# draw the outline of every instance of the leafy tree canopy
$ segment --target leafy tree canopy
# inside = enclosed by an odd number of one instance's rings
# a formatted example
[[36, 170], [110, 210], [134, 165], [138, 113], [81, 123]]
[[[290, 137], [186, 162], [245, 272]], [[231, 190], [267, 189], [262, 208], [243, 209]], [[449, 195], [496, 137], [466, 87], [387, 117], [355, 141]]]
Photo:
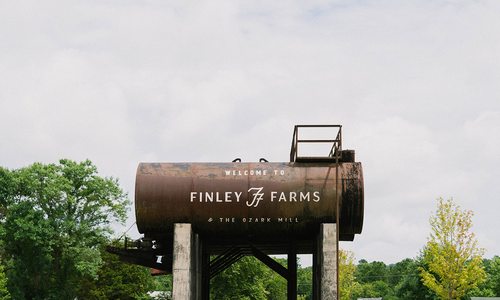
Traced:
[[254, 257], [249, 256], [243, 258], [212, 279], [210, 283], [210, 298], [220, 300], [237, 300], [242, 299], [249, 300], [286, 299], [286, 281]]
[[[113, 299], [150, 299], [147, 293], [148, 291], [157, 290], [155, 279], [151, 276], [150, 269], [145, 267], [121, 262], [117, 256], [106, 252], [103, 245], [99, 250], [103, 262], [98, 271], [96, 278], [88, 277], [84, 278], [79, 284], [78, 295], [78, 299], [100, 300]], [[113, 243], [118, 246], [117, 242]]]
[[4, 269], [4, 268], [1, 264], [0, 267], [0, 300], [9, 300], [11, 299], [9, 291], [7, 289], [7, 277], [5, 276]]
[[356, 266], [354, 263], [354, 253], [350, 251], [340, 250], [339, 253], [339, 292], [341, 300], [350, 300], [354, 291], [359, 287], [359, 283], [356, 280], [355, 276], [356, 270]]
[[123, 221], [126, 215], [127, 206], [129, 202], [126, 195], [119, 186], [116, 179], [99, 177], [96, 168], [89, 160], [78, 163], [70, 160], [60, 160], [58, 164], [46, 164], [36, 163], [30, 166], [15, 170], [0, 169], [1, 188], [0, 193], [0, 206], [4, 208], [0, 211], [3, 221], [2, 238], [4, 246], [6, 264], [8, 265], [9, 289], [14, 299], [73, 299], [76, 294], [78, 283], [83, 277], [96, 278], [101, 261], [101, 257], [98, 246], [102, 244], [110, 231], [109, 224], [113, 221]]
[[442, 299], [462, 299], [469, 291], [474, 289], [485, 280], [486, 274], [482, 264], [482, 257], [483, 250], [478, 247], [474, 234], [471, 232], [473, 211], [464, 211], [450, 199], [445, 201], [441, 197], [438, 201], [438, 207], [436, 213], [430, 218], [431, 232], [429, 240], [423, 251], [423, 260], [426, 267], [421, 267], [420, 270], [424, 285], [428, 287], [432, 290]]
[[357, 267], [356, 272], [356, 276], [357, 280], [361, 283], [366, 283], [378, 281], [382, 281], [386, 280], [387, 276], [386, 271], [387, 273], [387, 266], [382, 262], [378, 261], [374, 261], [370, 263], [365, 260], [360, 260]]

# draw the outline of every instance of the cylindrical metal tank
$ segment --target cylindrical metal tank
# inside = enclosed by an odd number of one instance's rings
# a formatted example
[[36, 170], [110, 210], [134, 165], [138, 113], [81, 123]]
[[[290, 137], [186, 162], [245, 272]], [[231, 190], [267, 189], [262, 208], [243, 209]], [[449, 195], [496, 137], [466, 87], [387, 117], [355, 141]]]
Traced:
[[136, 179], [135, 207], [138, 232], [155, 236], [172, 234], [174, 223], [191, 223], [196, 231], [208, 237], [225, 238], [246, 236], [275, 237], [310, 237], [319, 229], [319, 224], [336, 222], [337, 206], [339, 210], [340, 239], [351, 240], [355, 234], [361, 233], [363, 221], [363, 179], [361, 163], [352, 162], [335, 164], [315, 163], [264, 163], [139, 163]]

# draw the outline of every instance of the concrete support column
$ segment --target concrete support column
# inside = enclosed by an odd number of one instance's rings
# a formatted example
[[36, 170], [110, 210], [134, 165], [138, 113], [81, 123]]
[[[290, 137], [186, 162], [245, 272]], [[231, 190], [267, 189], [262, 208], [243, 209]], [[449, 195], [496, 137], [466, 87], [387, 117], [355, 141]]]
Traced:
[[201, 295], [200, 290], [201, 286], [201, 282], [198, 274], [201, 270], [201, 259], [200, 242], [199, 238], [192, 230], [191, 224], [185, 223], [175, 223], [174, 228], [173, 255], [173, 264], [172, 268], [173, 280], [173, 293], [172, 291], [173, 300], [197, 300]]
[[333, 223], [326, 223], [321, 225], [317, 243], [317, 257], [316, 261], [314, 279], [318, 281], [316, 285], [317, 297], [320, 300], [338, 300], [338, 243], [337, 224]]

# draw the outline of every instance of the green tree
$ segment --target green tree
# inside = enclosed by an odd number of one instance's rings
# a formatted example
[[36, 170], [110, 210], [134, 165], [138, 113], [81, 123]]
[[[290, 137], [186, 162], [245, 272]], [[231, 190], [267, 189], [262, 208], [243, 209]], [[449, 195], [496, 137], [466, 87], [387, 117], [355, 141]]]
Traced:
[[423, 251], [423, 260], [426, 266], [420, 268], [423, 284], [432, 290], [442, 299], [461, 299], [471, 290], [475, 288], [485, 280], [486, 274], [482, 265], [482, 257], [483, 250], [478, 247], [474, 234], [471, 232], [473, 211], [464, 211], [450, 199], [446, 201], [439, 197], [437, 211], [430, 219], [431, 231], [430, 237]]
[[395, 285], [391, 283], [391, 277], [390, 268], [385, 263], [378, 261], [368, 262], [365, 260], [360, 260], [358, 266], [357, 264], [355, 275], [356, 279], [359, 283], [354, 286], [352, 295], [355, 300], [359, 297], [383, 297], [388, 300], [397, 299], [394, 290]]
[[312, 298], [312, 279], [313, 281], [312, 267], [310, 266], [308, 267], [304, 267], [306, 268], [299, 267], [297, 271], [297, 286], [298, 284], [297, 291], [298, 297], [300, 297], [300, 299], [307, 300], [311, 300]]
[[76, 295], [79, 282], [84, 278], [96, 278], [101, 260], [99, 246], [106, 241], [106, 236], [110, 233], [109, 224], [113, 221], [123, 221], [126, 215], [126, 209], [129, 202], [116, 179], [99, 177], [95, 166], [89, 160], [78, 163], [70, 160], [60, 160], [58, 164], [46, 164], [36, 163], [31, 166], [12, 171], [1, 169], [0, 178], [5, 185], [0, 192], [0, 202], [5, 208], [3, 214], [4, 221], [2, 233], [6, 262], [9, 266], [8, 277], [9, 291], [14, 299], [73, 299]]
[[12, 191], [11, 191], [13, 183], [12, 182], [12, 177], [10, 173], [7, 169], [0, 167], [0, 221], [3, 221], [5, 216], [6, 211], [7, 201], [11, 195]]
[[272, 299], [279, 300], [286, 299], [286, 281], [255, 258], [251, 256], [247, 256], [235, 263], [212, 279], [210, 283], [210, 298], [216, 300], [263, 300]]
[[500, 257], [498, 256], [494, 256], [489, 262], [487, 268], [489, 286], [493, 292], [495, 297], [496, 296], [500, 296]]
[[[393, 268], [391, 268], [391, 281], [394, 286], [395, 294], [399, 299], [412, 300], [437, 299], [433, 292], [423, 285], [422, 281], [420, 280], [419, 267], [424, 266], [420, 258], [414, 259], [407, 258], [395, 264]], [[396, 281], [392, 279], [399, 279]]]
[[487, 274], [487, 280], [481, 284], [476, 288], [469, 293], [468, 296], [485, 297], [489, 297], [500, 296], [500, 256], [496, 256], [491, 259], [484, 259], [483, 262], [484, 267]]
[[100, 253], [103, 262], [97, 273], [97, 278], [92, 278], [88, 277], [80, 281], [78, 286], [79, 288], [77, 293], [79, 299], [97, 300], [116, 299], [149, 299], [147, 292], [155, 289], [155, 279], [151, 276], [149, 268], [144, 267], [121, 262], [118, 257], [105, 251], [104, 246], [100, 247]]
[[359, 284], [356, 280], [355, 275], [356, 270], [356, 266], [354, 263], [354, 253], [350, 251], [340, 250], [339, 253], [339, 292], [341, 300], [350, 300], [354, 291]]
[[357, 280], [361, 283], [368, 283], [378, 281], [386, 281], [388, 276], [388, 270], [386, 264], [382, 262], [378, 261], [374, 261], [370, 263], [363, 259], [358, 263], [355, 275]]
[[[265, 289], [268, 294], [267, 299], [272, 300], [287, 300], [287, 281], [277, 273], [263, 264], [259, 260], [258, 263], [263, 269], [264, 275], [264, 283]], [[275, 258], [275, 260], [285, 267], [287, 266], [287, 260], [283, 258]], [[301, 264], [297, 263], [298, 267], [297, 273], [299, 278], [300, 270], [300, 265]]]
[[0, 265], [0, 300], [7, 300], [11, 299], [10, 294], [7, 289], [7, 278], [5, 275], [4, 270], [4, 266], [2, 265]]
[[163, 275], [155, 276], [153, 277], [154, 283], [154, 291], [159, 291], [164, 292], [170, 295], [172, 294], [173, 286], [173, 279], [172, 274], [165, 274], [167, 275]]
[[379, 281], [374, 281], [367, 283], [357, 285], [353, 290], [352, 295], [352, 299], [365, 298], [380, 297], [384, 297], [384, 299], [391, 294], [391, 290], [387, 283], [383, 281], [377, 280]]
[[10, 194], [10, 191], [12, 179], [9, 172], [5, 169], [0, 167], [0, 296], [0, 300], [7, 300], [11, 299], [7, 287], [7, 278], [5, 273], [4, 262], [4, 257], [5, 257], [3, 240], [1, 239], [4, 235], [4, 228], [3, 226], [6, 209], [6, 203], [7, 195]]
[[[391, 264], [387, 266], [388, 270], [388, 279], [387, 277], [388, 283], [392, 286], [397, 286], [406, 275], [408, 271], [408, 269], [412, 264], [413, 260], [409, 258], [405, 259], [403, 259], [403, 260], [394, 264]], [[418, 271], [416, 268], [414, 270]]]
[[379, 280], [357, 285], [353, 290], [352, 294], [352, 298], [355, 299], [361, 298], [382, 297], [385, 299], [397, 299], [393, 294], [392, 288], [385, 282], [381, 280]]

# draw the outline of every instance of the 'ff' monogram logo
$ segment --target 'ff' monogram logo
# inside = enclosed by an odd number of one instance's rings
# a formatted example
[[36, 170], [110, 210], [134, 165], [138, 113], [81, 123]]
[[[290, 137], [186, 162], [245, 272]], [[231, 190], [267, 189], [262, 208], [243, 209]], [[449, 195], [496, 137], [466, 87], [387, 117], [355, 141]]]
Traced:
[[253, 198], [251, 202], [250, 203], [248, 199], [246, 202], [246, 205], [250, 207], [257, 207], [262, 199], [263, 201], [264, 193], [262, 192], [263, 188], [264, 187], [259, 187], [261, 188], [251, 188], [247, 191], [250, 193], [252, 191], [256, 191], [252, 194]]

